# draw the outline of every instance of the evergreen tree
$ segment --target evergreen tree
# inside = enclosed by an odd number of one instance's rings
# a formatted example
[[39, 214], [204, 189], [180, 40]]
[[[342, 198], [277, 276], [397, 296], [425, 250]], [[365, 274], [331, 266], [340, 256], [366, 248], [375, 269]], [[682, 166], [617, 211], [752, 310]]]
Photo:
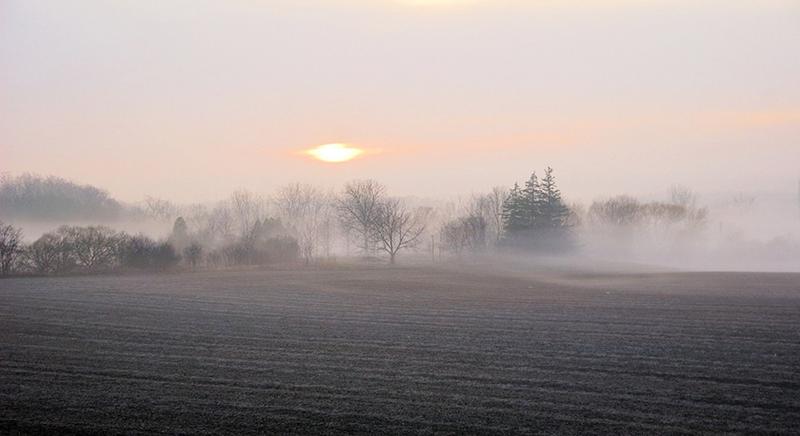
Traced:
[[183, 217], [178, 217], [174, 223], [172, 232], [169, 238], [169, 243], [179, 252], [183, 250], [188, 243], [188, 227], [186, 222]]
[[503, 215], [505, 231], [509, 234], [513, 234], [529, 227], [530, 220], [528, 215], [527, 202], [523, 191], [519, 186], [519, 184], [515, 183], [503, 205]]
[[526, 183], [523, 191], [524, 197], [524, 202], [525, 214], [527, 217], [527, 229], [534, 229], [541, 225], [540, 220], [542, 196], [541, 189], [536, 173], [534, 171]]
[[542, 180], [540, 187], [541, 192], [539, 209], [542, 226], [549, 229], [561, 229], [566, 228], [570, 211], [563, 201], [560, 191], [556, 184], [552, 168], [548, 167]]
[[545, 175], [540, 181], [534, 171], [526, 182], [523, 189], [516, 183], [503, 205], [504, 233], [504, 244], [514, 246], [541, 251], [561, 251], [566, 250], [574, 246], [569, 228], [569, 220], [570, 210], [563, 201], [560, 191], [557, 187], [553, 169], [549, 167], [545, 170]]
[[175, 221], [173, 227], [172, 233], [173, 237], [180, 239], [185, 239], [188, 234], [188, 227], [186, 222], [183, 217], [178, 217]]

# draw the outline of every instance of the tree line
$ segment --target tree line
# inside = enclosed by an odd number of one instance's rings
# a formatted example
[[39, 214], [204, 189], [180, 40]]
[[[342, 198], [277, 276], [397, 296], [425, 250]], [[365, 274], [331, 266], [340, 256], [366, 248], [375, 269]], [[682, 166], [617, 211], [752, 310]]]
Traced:
[[565, 202], [557, 185], [553, 168], [547, 167], [544, 173], [544, 177], [540, 180], [534, 171], [523, 185], [516, 183], [508, 190], [502, 187], [497, 187], [487, 194], [473, 197], [466, 207], [464, 213], [444, 223], [439, 232], [440, 244], [446, 251], [460, 255], [466, 252], [474, 253], [492, 249], [510, 249], [526, 251], [534, 253], [561, 253], [576, 249], [575, 236], [572, 230], [576, 223], [575, 213]]
[[104, 226], [61, 226], [57, 230], [46, 233], [27, 246], [22, 240], [22, 231], [10, 225], [0, 223], [0, 254], [3, 275], [18, 274], [35, 274], [39, 275], [81, 273], [93, 273], [108, 272], [122, 268], [165, 270], [175, 265], [180, 258], [171, 245], [165, 241], [159, 242], [142, 235], [133, 236]]
[[25, 174], [15, 177], [3, 173], [0, 177], [0, 217], [9, 220], [48, 221], [72, 222], [83, 220], [92, 220], [104, 222], [116, 220], [126, 215], [134, 215], [135, 211], [109, 196], [108, 192], [89, 185], [80, 185], [59, 177], [42, 177], [30, 174]]
[[577, 205], [568, 205], [562, 196], [553, 169], [548, 167], [541, 178], [534, 171], [522, 184], [516, 183], [509, 188], [497, 186], [484, 194], [474, 195], [459, 204], [426, 204], [410, 199], [390, 196], [385, 186], [374, 180], [352, 180], [337, 192], [301, 183], [285, 185], [267, 199], [246, 191], [238, 191], [217, 204], [181, 206], [149, 197], [142, 208], [149, 219], [171, 224], [171, 231], [161, 239], [117, 231], [105, 226], [62, 226], [27, 245], [23, 240], [21, 230], [5, 223], [0, 229], [0, 274], [58, 274], [107, 272], [125, 270], [165, 270], [173, 268], [218, 268], [242, 265], [260, 266], [278, 263], [313, 263], [330, 259], [339, 254], [375, 257], [382, 255], [392, 264], [403, 252], [418, 251], [439, 258], [505, 250], [543, 254], [561, 254], [576, 251], [594, 243], [624, 245], [625, 239], [641, 237], [641, 229], [656, 229], [652, 233], [675, 239], [686, 238], [703, 228], [708, 211], [696, 206], [696, 197], [686, 188], [674, 188], [665, 202], [644, 202], [625, 196], [596, 201], [587, 209]]
[[211, 208], [198, 206], [183, 211], [187, 217], [177, 216], [168, 236], [160, 241], [141, 234], [133, 235], [101, 225], [87, 226], [65, 225], [43, 235], [28, 245], [23, 242], [22, 229], [0, 222], [0, 274], [5, 275], [18, 274], [53, 275], [77, 273], [99, 273], [132, 270], [167, 270], [180, 265], [187, 267], [224, 267], [240, 265], [260, 265], [302, 261], [307, 264], [321, 256], [330, 256], [335, 231], [343, 232], [346, 238], [359, 241], [356, 245], [366, 255], [383, 252], [393, 264], [399, 252], [415, 247], [425, 229], [425, 220], [419, 209], [411, 210], [403, 200], [387, 196], [385, 186], [371, 180], [349, 182], [338, 196], [309, 185], [293, 184], [280, 188], [272, 200], [273, 217], [267, 214], [267, 206], [261, 198], [245, 191], [237, 191], [230, 198]]
[[621, 195], [593, 202], [583, 214], [583, 240], [589, 247], [589, 251], [602, 251], [605, 255], [660, 257], [681, 255], [699, 244], [700, 238], [707, 225], [709, 214], [708, 209], [697, 204], [697, 197], [689, 188], [674, 185], [670, 190], [666, 201], [643, 201], [627, 195]]

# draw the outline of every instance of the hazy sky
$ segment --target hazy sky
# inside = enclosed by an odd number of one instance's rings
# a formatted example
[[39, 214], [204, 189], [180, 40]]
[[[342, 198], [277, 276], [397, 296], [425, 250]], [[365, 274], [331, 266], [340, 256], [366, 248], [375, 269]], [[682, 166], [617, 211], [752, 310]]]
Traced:
[[[703, 192], [750, 189], [781, 191], [795, 190], [800, 172], [800, 1], [746, 0], [692, 1], [432, 0], [115, 0], [0, 0], [0, 171], [53, 174], [104, 187], [123, 200], [138, 200], [148, 194], [183, 201], [216, 199], [240, 187], [263, 192], [292, 181], [337, 185], [351, 178], [378, 178], [398, 194], [436, 195], [474, 192], [524, 179], [532, 169], [554, 166], [566, 196], [579, 199], [618, 193], [645, 194], [663, 192], [673, 183], [687, 184]], [[368, 150], [364, 157], [341, 165], [312, 161], [298, 151], [329, 142], [353, 143]]]

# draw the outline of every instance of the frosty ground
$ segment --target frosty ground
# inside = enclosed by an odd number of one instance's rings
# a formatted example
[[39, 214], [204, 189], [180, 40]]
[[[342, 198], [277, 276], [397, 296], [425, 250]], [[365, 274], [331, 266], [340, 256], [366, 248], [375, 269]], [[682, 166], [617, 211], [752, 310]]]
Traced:
[[576, 271], [557, 269], [538, 272], [474, 267], [351, 267], [88, 277], [6, 279], [0, 282], [0, 433], [290, 433], [634, 433], [792, 433], [800, 423], [800, 274]]

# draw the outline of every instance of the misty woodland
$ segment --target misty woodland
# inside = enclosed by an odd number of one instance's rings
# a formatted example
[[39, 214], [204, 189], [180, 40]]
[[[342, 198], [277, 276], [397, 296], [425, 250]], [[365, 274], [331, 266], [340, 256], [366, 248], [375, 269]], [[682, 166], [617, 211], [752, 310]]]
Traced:
[[[560, 192], [553, 169], [547, 167], [540, 178], [536, 172], [511, 187], [495, 187], [485, 194], [474, 195], [458, 202], [435, 202], [390, 196], [385, 187], [375, 180], [354, 180], [337, 191], [301, 184], [286, 185], [265, 198], [247, 191], [234, 192], [228, 199], [211, 205], [200, 204], [183, 206], [151, 197], [138, 205], [123, 204], [96, 187], [78, 185], [60, 178], [25, 175], [0, 179], [0, 210], [4, 221], [27, 223], [64, 223], [27, 242], [21, 227], [4, 223], [0, 229], [0, 254], [3, 275], [61, 274], [145, 270], [164, 271], [180, 268], [216, 268], [295, 263], [311, 264], [330, 262], [338, 256], [356, 256], [394, 263], [405, 252], [413, 259], [444, 260], [490, 252], [527, 253], [535, 255], [567, 255], [600, 246], [625, 253], [634, 250], [633, 244], [644, 239], [659, 239], [656, 247], [670, 255], [690, 247], [707, 225], [707, 209], [697, 206], [695, 195], [687, 188], [673, 187], [666, 201], [643, 202], [624, 195], [594, 202], [586, 209], [579, 205], [568, 205]], [[137, 226], [152, 230], [133, 234], [120, 228]]]
[[799, 435], [800, 431], [800, 0], [0, 0], [0, 435], [409, 435]]

